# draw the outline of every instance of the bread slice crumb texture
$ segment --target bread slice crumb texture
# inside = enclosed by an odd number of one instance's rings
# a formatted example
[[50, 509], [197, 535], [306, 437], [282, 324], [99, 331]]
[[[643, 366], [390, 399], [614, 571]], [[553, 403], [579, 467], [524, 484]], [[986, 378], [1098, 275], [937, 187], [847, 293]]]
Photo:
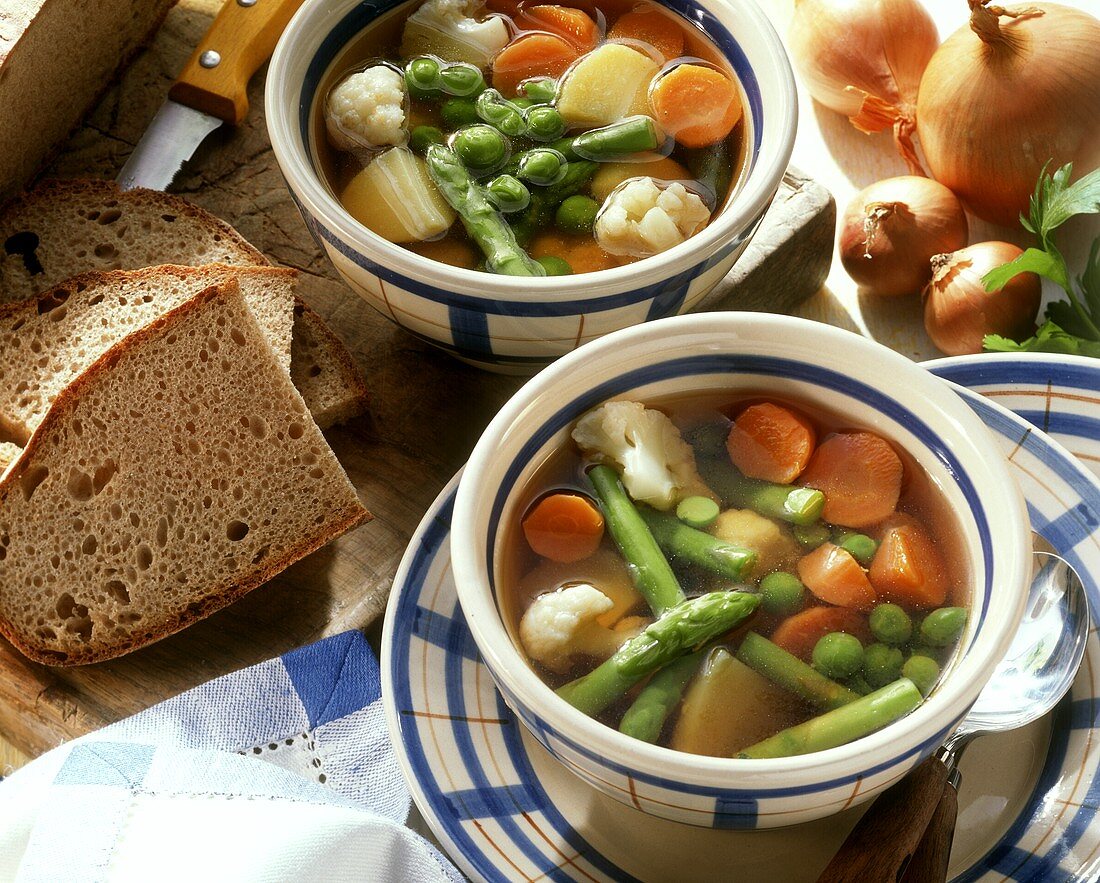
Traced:
[[111, 658], [164, 637], [226, 605], [369, 516], [246, 305], [236, 281], [211, 287], [110, 349], [61, 393], [22, 453], [0, 482], [0, 630], [28, 657], [48, 664], [73, 665]]
[[210, 286], [235, 279], [284, 371], [289, 371], [296, 271], [264, 267], [236, 268], [221, 264], [199, 268], [167, 266], [134, 271], [95, 272], [82, 274], [41, 295], [18, 304], [0, 305], [0, 432], [23, 445], [62, 390], [101, 355], [127, 335], [172, 310]]

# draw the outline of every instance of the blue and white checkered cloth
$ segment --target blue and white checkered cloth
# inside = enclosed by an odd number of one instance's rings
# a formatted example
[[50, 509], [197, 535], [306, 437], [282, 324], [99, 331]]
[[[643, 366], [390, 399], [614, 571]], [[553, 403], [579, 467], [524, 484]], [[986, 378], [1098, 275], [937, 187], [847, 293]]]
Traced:
[[0, 880], [37, 881], [305, 880], [404, 881], [428, 883], [462, 880], [457, 871], [431, 845], [404, 826], [411, 801], [383, 720], [379, 666], [361, 633], [347, 632], [208, 683], [125, 720], [49, 752], [0, 783]]

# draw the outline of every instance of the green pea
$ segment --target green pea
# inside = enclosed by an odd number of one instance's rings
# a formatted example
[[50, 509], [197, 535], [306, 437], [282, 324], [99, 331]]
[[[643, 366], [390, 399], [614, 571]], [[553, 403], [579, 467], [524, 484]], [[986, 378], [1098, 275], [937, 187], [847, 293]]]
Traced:
[[866, 566], [870, 564], [877, 550], [878, 543], [870, 537], [859, 533], [847, 533], [838, 538], [837, 546], [849, 552], [861, 565]]
[[680, 501], [676, 508], [676, 515], [678, 519], [691, 527], [702, 530], [710, 526], [717, 518], [720, 512], [718, 504], [712, 499], [702, 496], [689, 496]]
[[508, 146], [502, 135], [492, 127], [484, 125], [476, 125], [462, 129], [453, 136], [451, 146], [467, 168], [476, 173], [484, 173], [499, 167], [507, 160]]
[[446, 140], [442, 131], [438, 127], [432, 126], [422, 125], [416, 127], [410, 132], [409, 145], [412, 150], [419, 154], [424, 154], [430, 145], [442, 143]]
[[814, 549], [830, 539], [831, 533], [821, 522], [808, 525], [794, 525], [792, 532], [797, 542], [805, 549]]
[[924, 656], [915, 655], [906, 660], [902, 668], [902, 676], [907, 678], [913, 682], [924, 696], [928, 696], [938, 680], [940, 675], [940, 668], [934, 660]]
[[945, 647], [957, 640], [962, 631], [967, 619], [967, 612], [965, 608], [957, 607], [944, 607], [933, 611], [924, 618], [920, 630], [920, 637], [923, 642], [934, 647]]
[[474, 96], [485, 90], [486, 84], [481, 71], [471, 63], [456, 62], [442, 69], [439, 73], [439, 78], [442, 90], [451, 95], [459, 97], [467, 97]]
[[776, 571], [765, 576], [759, 583], [762, 605], [769, 614], [780, 617], [790, 616], [803, 609], [804, 587], [799, 579], [789, 572]]
[[405, 80], [411, 96], [415, 98], [429, 98], [438, 96], [439, 92], [440, 64], [432, 57], [419, 57], [410, 61], [405, 70]]
[[899, 646], [905, 644], [910, 638], [912, 634], [912, 622], [908, 614], [900, 606], [890, 603], [877, 605], [871, 612], [869, 618], [869, 625], [872, 633], [878, 641], [893, 646]]
[[566, 125], [561, 115], [555, 108], [547, 106], [536, 106], [529, 109], [526, 118], [529, 136], [534, 140], [543, 141], [552, 141], [559, 138], [565, 131]]
[[523, 210], [530, 202], [530, 192], [524, 184], [512, 175], [500, 175], [488, 183], [487, 188], [492, 201], [501, 212], [509, 213]]
[[517, 91], [520, 96], [530, 99], [536, 103], [545, 104], [552, 102], [556, 96], [557, 90], [557, 85], [554, 79], [547, 77], [537, 77], [523, 81]]
[[512, 105], [521, 109], [522, 110], [526, 110], [534, 106], [536, 102], [528, 98], [522, 97], [516, 97], [510, 100]]
[[560, 204], [555, 213], [555, 224], [561, 231], [569, 233], [586, 233], [591, 231], [601, 205], [591, 198], [583, 195], [578, 194], [569, 197]]
[[842, 632], [835, 632], [824, 635], [816, 644], [812, 653], [813, 666], [828, 678], [843, 679], [853, 676], [860, 671], [864, 663], [864, 654], [862, 646], [858, 638]]
[[560, 154], [554, 151], [546, 149], [534, 149], [526, 153], [520, 162], [517, 174], [522, 179], [541, 186], [552, 184], [559, 178], [563, 170], [563, 160]]
[[573, 271], [571, 265], [566, 261], [559, 257], [551, 255], [545, 255], [536, 259], [537, 263], [543, 266], [548, 276], [555, 276], [572, 275]]
[[527, 127], [521, 109], [503, 98], [500, 92], [495, 89], [486, 89], [476, 98], [476, 108], [477, 114], [480, 119], [498, 129], [505, 134], [512, 137], [519, 137], [526, 134]]
[[899, 678], [903, 664], [903, 656], [900, 649], [881, 643], [874, 643], [864, 650], [863, 675], [869, 685], [876, 689], [883, 687]]
[[452, 130], [464, 126], [476, 123], [478, 118], [474, 99], [468, 98], [457, 98], [453, 97], [445, 100], [440, 107], [440, 116], [445, 125]]

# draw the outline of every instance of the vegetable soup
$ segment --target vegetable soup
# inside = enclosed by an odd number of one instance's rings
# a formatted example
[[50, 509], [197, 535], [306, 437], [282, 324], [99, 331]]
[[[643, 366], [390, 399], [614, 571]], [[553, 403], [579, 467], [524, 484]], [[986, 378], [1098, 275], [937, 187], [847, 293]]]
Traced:
[[728, 62], [701, 30], [656, 3], [632, 0], [577, 0], [567, 5], [496, 0], [420, 0], [384, 16], [340, 55], [322, 89], [314, 121], [320, 171], [335, 195], [355, 219], [384, 238], [434, 260], [461, 267], [518, 276], [562, 275], [608, 269], [665, 251], [701, 231], [737, 189], [746, 168], [742, 88]]
[[914, 459], [884, 438], [832, 415], [773, 397], [704, 395], [647, 403], [609, 401], [576, 421], [569, 444], [551, 456], [525, 488], [516, 522], [507, 527], [500, 570], [500, 605], [509, 629], [541, 678], [575, 707], [630, 736], [690, 753], [756, 758], [795, 755], [835, 747], [868, 734], [912, 712], [933, 689], [950, 661], [966, 622], [969, 575], [956, 521], [937, 487]]

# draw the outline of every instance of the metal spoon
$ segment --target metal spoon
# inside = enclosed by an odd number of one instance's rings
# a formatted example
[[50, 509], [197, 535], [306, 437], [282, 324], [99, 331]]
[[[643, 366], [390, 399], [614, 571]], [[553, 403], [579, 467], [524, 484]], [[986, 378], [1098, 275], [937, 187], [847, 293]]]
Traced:
[[914, 883], [938, 883], [945, 880], [956, 818], [959, 774], [958, 762], [964, 750], [976, 736], [1011, 730], [1035, 721], [1051, 710], [1070, 689], [1083, 657], [1090, 625], [1087, 598], [1083, 585], [1073, 568], [1056, 554], [1037, 550], [1034, 554], [1040, 569], [1031, 586], [1024, 615], [1008, 652], [959, 728], [949, 736], [941, 748], [901, 781], [883, 793], [868, 810], [819, 878], [817, 883], [847, 883], [856, 879], [864, 883], [892, 883], [903, 878]]

